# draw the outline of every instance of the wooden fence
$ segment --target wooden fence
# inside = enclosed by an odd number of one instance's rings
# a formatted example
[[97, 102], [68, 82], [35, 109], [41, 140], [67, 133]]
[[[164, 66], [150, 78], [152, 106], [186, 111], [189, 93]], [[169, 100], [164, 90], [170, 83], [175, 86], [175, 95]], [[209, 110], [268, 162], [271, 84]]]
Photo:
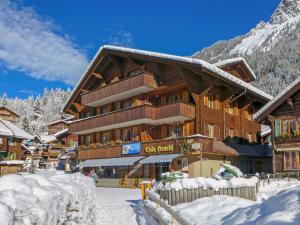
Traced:
[[256, 194], [258, 191], [258, 185], [259, 187], [258, 183], [256, 186], [249, 186], [233, 188], [221, 188], [217, 190], [210, 188], [205, 189], [201, 187], [192, 189], [182, 189], [178, 191], [174, 189], [169, 190], [165, 191], [156, 191], [160, 196], [161, 199], [169, 201], [167, 202], [172, 206], [177, 204], [191, 202], [197, 199], [205, 197], [210, 197], [214, 195], [225, 195], [238, 197], [254, 201], [256, 201]]
[[159, 207], [163, 208], [171, 217], [171, 219], [170, 221], [166, 221], [166, 219], [163, 219], [161, 214], [156, 211], [155, 212], [155, 208], [151, 207], [146, 204], [145, 205], [146, 208], [151, 215], [159, 221], [161, 225], [173, 225], [177, 224], [184, 225], [195, 225], [189, 221], [182, 216], [177, 212], [174, 209], [174, 208], [169, 205], [164, 201], [162, 200], [157, 196], [156, 196], [154, 192], [150, 190], [146, 190], [146, 195], [149, 200], [156, 203], [156, 206], [154, 207], [159, 208]]

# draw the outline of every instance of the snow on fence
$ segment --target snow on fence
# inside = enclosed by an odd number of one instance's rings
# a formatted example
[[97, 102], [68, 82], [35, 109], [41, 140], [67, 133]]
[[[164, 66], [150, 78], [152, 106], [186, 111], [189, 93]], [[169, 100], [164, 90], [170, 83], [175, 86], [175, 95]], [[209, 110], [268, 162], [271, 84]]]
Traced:
[[94, 225], [95, 203], [94, 183], [92, 179], [79, 174], [61, 174], [51, 175], [48, 173], [42, 174], [40, 170], [38, 174], [27, 174], [19, 175], [13, 174], [0, 177], [0, 221], [1, 225], [10, 225], [14, 224], [23, 225], [62, 225], [78, 225], [82, 224], [89, 225]]
[[163, 191], [157, 191], [157, 192], [161, 197], [163, 200], [167, 200], [169, 204], [173, 206], [177, 204], [191, 202], [197, 199], [205, 197], [210, 197], [214, 195], [225, 195], [238, 197], [254, 201], [256, 201], [256, 197], [257, 189], [255, 186], [250, 187], [248, 186], [244, 186], [246, 187], [230, 188], [221, 188], [217, 190], [212, 189], [214, 188], [209, 188], [205, 189], [201, 187], [197, 188], [189, 189], [183, 189], [176, 191], [175, 189]]
[[214, 195], [225, 195], [238, 197], [254, 201], [256, 201], [256, 194], [258, 191], [259, 184], [258, 183], [258, 178], [254, 177], [248, 179], [244, 178], [234, 178], [230, 180], [224, 180], [218, 181], [212, 178], [207, 178], [199, 177], [197, 178], [188, 178], [173, 182], [165, 184], [165, 185], [160, 184], [155, 187], [155, 192], [159, 194], [161, 199], [167, 200], [170, 205], [175, 205], [177, 204], [191, 202], [197, 199], [205, 197], [210, 197]]
[[[151, 190], [146, 190], [146, 195], [148, 199], [156, 204], [154, 207], [150, 202], [145, 201], [145, 206], [149, 213], [161, 223], [159, 224], [166, 225], [174, 224], [187, 225], [193, 225], [193, 223], [192, 223], [183, 217], [177, 212], [174, 209], [174, 208], [169, 205], [164, 201], [161, 199], [159, 195]], [[166, 211], [170, 216], [166, 215]], [[161, 210], [156, 210], [159, 209]]]

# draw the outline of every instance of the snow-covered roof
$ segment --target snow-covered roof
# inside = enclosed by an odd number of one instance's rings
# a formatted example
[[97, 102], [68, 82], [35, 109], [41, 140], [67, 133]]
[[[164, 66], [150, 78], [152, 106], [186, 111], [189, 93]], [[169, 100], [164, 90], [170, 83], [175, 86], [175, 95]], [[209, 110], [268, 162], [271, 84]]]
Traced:
[[256, 76], [254, 72], [250, 67], [244, 58], [240, 57], [238, 57], [234, 58], [228, 59], [212, 64], [220, 68], [221, 67], [229, 66], [230, 65], [234, 64], [241, 63], [246, 67], [249, 72], [249, 75], [250, 73], [252, 79], [255, 80], [256, 78]]
[[263, 137], [267, 135], [271, 134], [271, 130], [270, 126], [265, 125], [261, 124], [261, 136]]
[[65, 129], [60, 131], [59, 131], [53, 135], [56, 137], [56, 138], [62, 136], [63, 135], [67, 135], [68, 133], [68, 128]]
[[42, 134], [40, 137], [40, 138], [42, 141], [43, 142], [47, 144], [50, 143], [57, 141], [56, 137], [55, 136], [55, 135]]
[[62, 119], [58, 120], [48, 123], [47, 126], [53, 125], [59, 123], [63, 123], [68, 124], [71, 122], [66, 120], [69, 120], [67, 119]]
[[16, 113], [16, 112], [9, 108], [3, 105], [2, 106], [1, 104], [0, 109], [4, 109], [10, 112], [15, 115], [15, 116], [20, 117], [20, 115]]
[[13, 137], [23, 139], [33, 139], [33, 136], [22, 129], [13, 123], [9, 121], [1, 119], [0, 120], [0, 135], [11, 137]]
[[76, 85], [63, 108], [63, 111], [65, 111], [70, 103], [70, 102], [75, 94], [79, 89], [85, 77], [87, 76], [90, 69], [94, 64], [99, 56], [106, 50], [143, 56], [155, 59], [164, 60], [171, 62], [181, 63], [187, 65], [199, 66], [199, 68], [203, 68], [207, 70], [212, 73], [220, 79], [230, 83], [244, 89], [249, 92], [258, 97], [268, 101], [274, 97], [236, 77], [221, 69], [214, 65], [199, 59], [188, 57], [179, 56], [149, 51], [135, 49], [109, 45], [105, 45], [100, 47], [96, 54], [84, 72], [83, 75]]
[[[300, 85], [300, 78], [299, 76], [296, 80], [289, 85], [281, 92], [265, 105], [258, 111], [253, 116], [255, 120], [260, 121], [263, 119], [263, 115], [268, 114], [273, 110], [276, 105], [281, 104], [285, 97], [291, 89], [295, 88], [299, 83]], [[292, 92], [289, 94], [293, 94], [293, 92]]]

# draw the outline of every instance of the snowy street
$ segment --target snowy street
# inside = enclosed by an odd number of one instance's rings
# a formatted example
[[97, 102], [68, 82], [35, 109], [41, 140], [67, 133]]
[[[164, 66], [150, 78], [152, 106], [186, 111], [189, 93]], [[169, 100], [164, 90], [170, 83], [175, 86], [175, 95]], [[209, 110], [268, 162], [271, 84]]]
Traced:
[[96, 188], [96, 202], [97, 206], [96, 211], [96, 225], [156, 225], [156, 223], [152, 218], [148, 217], [142, 205], [141, 198], [141, 194], [140, 189], [134, 189], [112, 188]]

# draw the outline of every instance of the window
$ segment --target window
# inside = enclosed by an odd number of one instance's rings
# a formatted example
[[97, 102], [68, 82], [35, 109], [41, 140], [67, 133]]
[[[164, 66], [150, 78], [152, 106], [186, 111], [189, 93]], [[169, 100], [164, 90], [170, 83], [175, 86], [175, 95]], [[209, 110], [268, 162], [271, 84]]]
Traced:
[[292, 169], [297, 169], [296, 156], [296, 152], [292, 151], [294, 152], [291, 152], [292, 167]]
[[281, 135], [281, 120], [277, 119], [276, 119], [274, 124], [275, 130], [275, 136], [277, 137]]
[[204, 105], [212, 109], [219, 109], [219, 96], [216, 95], [212, 93], [209, 93], [205, 95], [204, 100]]
[[253, 116], [253, 111], [252, 107], [248, 107], [248, 109], [244, 112], [245, 116], [246, 119], [251, 120], [253, 119], [252, 114]]
[[182, 166], [181, 170], [184, 172], [188, 172], [188, 158], [182, 158], [181, 163], [181, 168]]
[[181, 131], [181, 127], [179, 126], [170, 126], [169, 129], [169, 135], [173, 137], [178, 137], [182, 136]]
[[107, 132], [102, 132], [101, 137], [101, 142], [102, 144], [106, 144], [110, 142], [111, 140], [111, 132], [109, 131], [105, 131]]
[[234, 129], [230, 128], [228, 130], [228, 136], [232, 138], [235, 136], [234, 131]]
[[89, 135], [87, 135], [85, 136], [84, 145], [89, 146], [91, 143], [91, 136]]
[[285, 134], [289, 133], [288, 132], [288, 120], [283, 120], [282, 123], [282, 132]]
[[108, 112], [108, 105], [105, 105], [101, 107], [101, 114], [109, 113]]
[[208, 136], [211, 137], [215, 137], [215, 129], [214, 128], [216, 127], [212, 124], [208, 124]]
[[293, 119], [289, 121], [290, 123], [290, 134], [293, 135], [295, 134], [295, 122]]
[[167, 96], [167, 104], [179, 102], [182, 100], [182, 95], [183, 94], [179, 93], [178, 94]]
[[288, 170], [290, 169], [290, 152], [286, 152], [284, 153], [285, 163], [285, 169]]
[[132, 100], [130, 99], [131, 100], [126, 100], [122, 102], [121, 107], [122, 109], [126, 109], [131, 107], [132, 105]]
[[232, 115], [238, 115], [238, 107], [237, 102], [234, 102], [230, 103], [226, 109], [227, 112]]
[[254, 142], [254, 135], [252, 133], [248, 133], [248, 142], [250, 143]]
[[122, 129], [122, 139], [124, 142], [128, 142], [131, 141], [132, 137], [132, 128], [126, 128]]

